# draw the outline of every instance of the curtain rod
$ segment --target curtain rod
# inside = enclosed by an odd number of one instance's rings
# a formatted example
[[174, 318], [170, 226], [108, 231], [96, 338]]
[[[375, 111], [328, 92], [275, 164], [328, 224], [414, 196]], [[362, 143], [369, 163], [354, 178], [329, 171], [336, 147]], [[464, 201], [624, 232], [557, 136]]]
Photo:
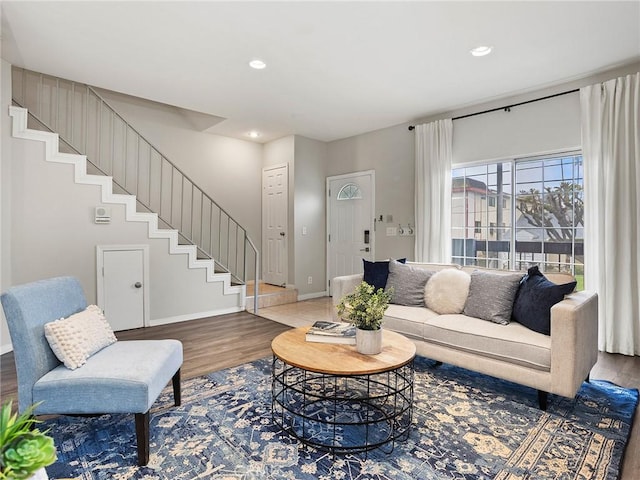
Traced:
[[[573, 89], [566, 91], [562, 92], [535, 99], [530, 100], [517, 103], [501, 107], [498, 107], [474, 113], [464, 115], [452, 118], [452, 120], [457, 120], [502, 110], [509, 112], [512, 107], [514, 107], [536, 102], [568, 94], [574, 93], [579, 91], [579, 89]], [[409, 131], [413, 131], [415, 129], [415, 125], [410, 125], [408, 128]]]

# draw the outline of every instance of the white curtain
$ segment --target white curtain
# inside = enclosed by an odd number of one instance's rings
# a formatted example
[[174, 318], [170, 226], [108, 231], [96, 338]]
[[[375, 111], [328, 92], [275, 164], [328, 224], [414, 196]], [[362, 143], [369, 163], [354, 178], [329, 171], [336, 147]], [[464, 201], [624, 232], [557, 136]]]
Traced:
[[415, 129], [415, 212], [416, 218], [415, 241], [415, 260], [419, 262], [451, 262], [451, 185], [452, 137], [453, 125], [451, 119], [444, 119], [427, 124], [417, 125]]
[[583, 88], [580, 92], [584, 174], [585, 216], [585, 288], [597, 291], [599, 296], [599, 349], [607, 352], [634, 355], [640, 355], [640, 220], [640, 72]]

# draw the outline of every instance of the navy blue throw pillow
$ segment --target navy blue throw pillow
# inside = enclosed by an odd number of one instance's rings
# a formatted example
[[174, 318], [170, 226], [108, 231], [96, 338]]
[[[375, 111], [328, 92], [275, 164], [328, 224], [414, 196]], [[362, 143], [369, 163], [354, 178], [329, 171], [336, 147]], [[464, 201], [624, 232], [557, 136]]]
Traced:
[[550, 310], [553, 305], [563, 300], [565, 295], [573, 292], [576, 286], [577, 282], [572, 282], [565, 284], [557, 285], [550, 281], [539, 271], [538, 266], [530, 267], [528, 272], [521, 281], [514, 303], [512, 315], [512, 319], [532, 330], [546, 335], [550, 335]]
[[[370, 285], [375, 287], [376, 291], [381, 288], [385, 289], [389, 273], [389, 261], [383, 261], [371, 262], [363, 259], [364, 267], [364, 273], [363, 280]], [[406, 263], [406, 258], [396, 260], [401, 263]]]

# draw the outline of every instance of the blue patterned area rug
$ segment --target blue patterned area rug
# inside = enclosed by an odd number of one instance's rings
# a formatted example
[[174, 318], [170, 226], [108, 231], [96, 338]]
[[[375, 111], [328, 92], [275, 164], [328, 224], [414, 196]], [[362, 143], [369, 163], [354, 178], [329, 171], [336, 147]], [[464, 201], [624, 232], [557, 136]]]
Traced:
[[638, 391], [620, 388], [608, 382], [596, 381], [584, 384], [574, 400], [550, 395], [547, 413], [537, 409], [537, 395], [534, 390], [447, 365], [436, 367], [431, 360], [416, 358], [413, 424], [408, 440], [397, 444], [390, 454], [375, 449], [367, 454], [332, 455], [300, 444], [277, 429], [271, 420], [271, 359], [264, 359], [183, 382], [183, 406], [174, 408], [171, 388], [166, 389], [151, 411], [151, 460], [147, 467], [136, 467], [135, 429], [133, 415], [107, 415], [93, 418], [59, 417], [46, 421], [59, 451], [58, 462], [47, 468], [50, 478], [99, 479], [168, 479], [183, 480], [206, 479], [317, 479], [321, 480], [444, 479], [617, 479], [638, 400]]

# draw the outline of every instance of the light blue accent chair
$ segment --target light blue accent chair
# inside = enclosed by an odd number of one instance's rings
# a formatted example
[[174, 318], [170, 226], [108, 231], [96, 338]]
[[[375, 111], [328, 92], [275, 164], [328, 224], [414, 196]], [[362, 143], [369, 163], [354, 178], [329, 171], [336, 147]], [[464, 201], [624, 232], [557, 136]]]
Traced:
[[91, 356], [84, 365], [72, 371], [61, 363], [50, 348], [44, 333], [44, 324], [84, 310], [88, 306], [80, 283], [74, 277], [56, 277], [10, 288], [0, 296], [12, 341], [18, 381], [18, 406], [20, 413], [34, 403], [41, 402], [35, 410], [34, 415], [57, 414], [135, 414], [138, 465], [147, 465], [149, 458], [149, 410], [165, 386], [172, 380], [175, 406], [181, 404], [180, 371], [183, 360], [182, 343], [176, 340], [118, 341]]

